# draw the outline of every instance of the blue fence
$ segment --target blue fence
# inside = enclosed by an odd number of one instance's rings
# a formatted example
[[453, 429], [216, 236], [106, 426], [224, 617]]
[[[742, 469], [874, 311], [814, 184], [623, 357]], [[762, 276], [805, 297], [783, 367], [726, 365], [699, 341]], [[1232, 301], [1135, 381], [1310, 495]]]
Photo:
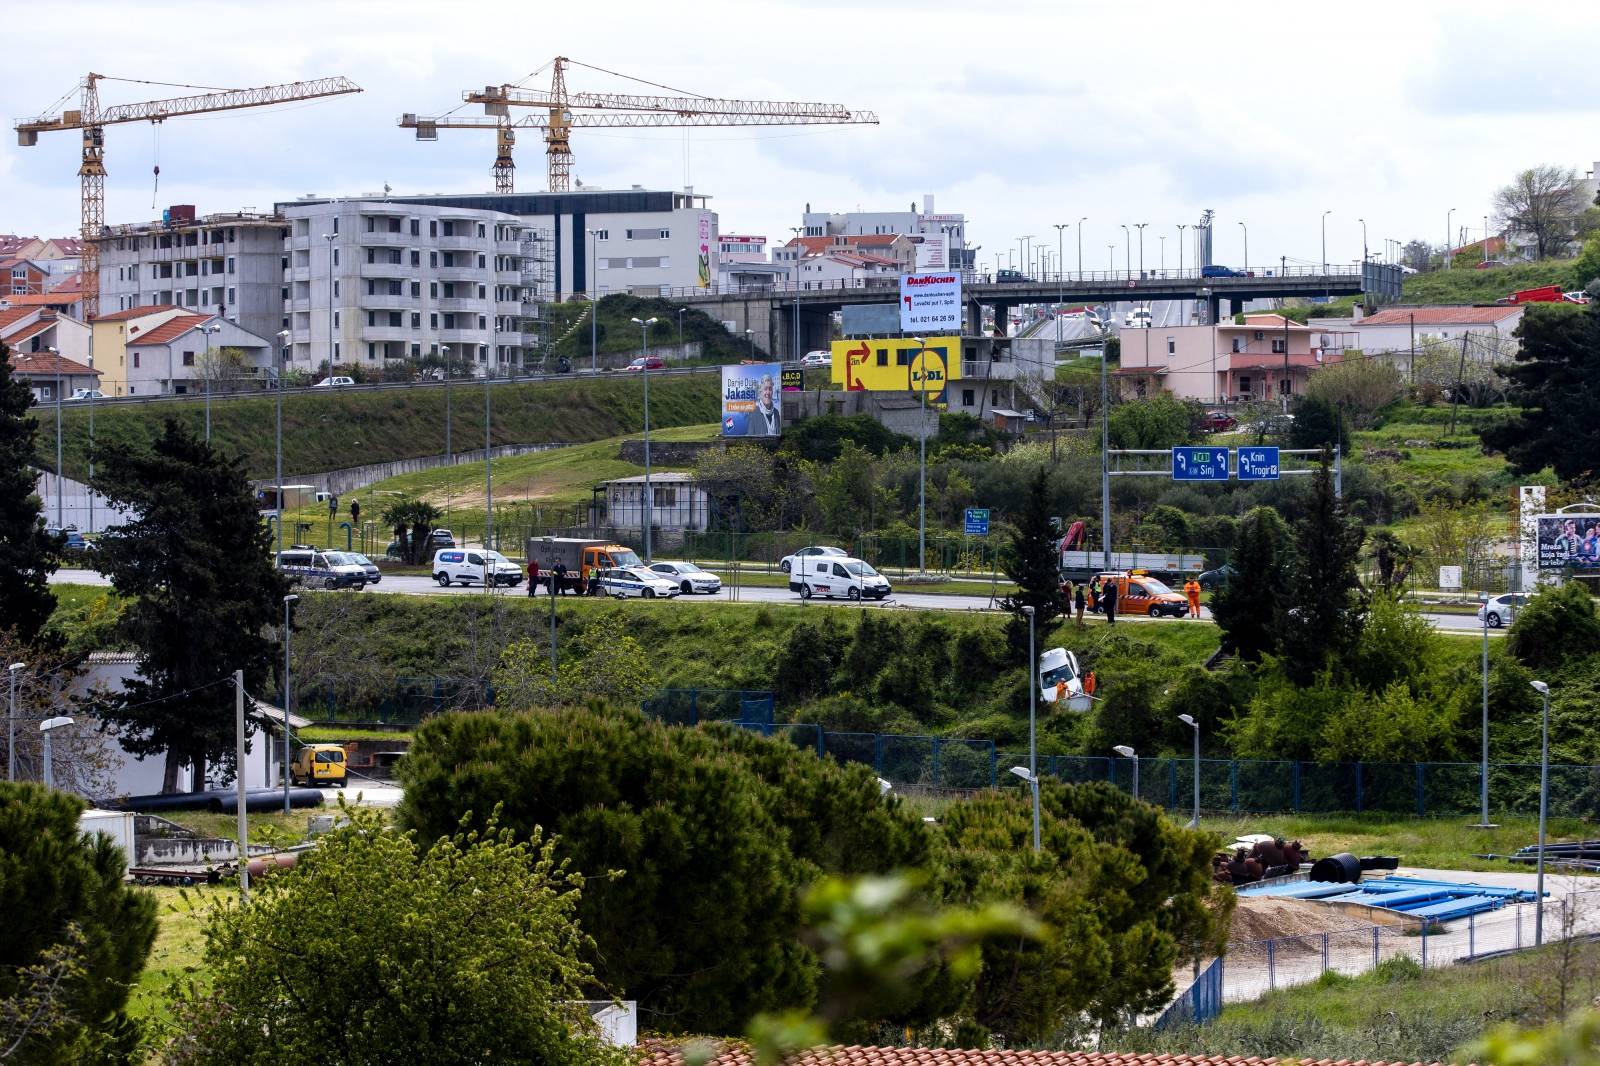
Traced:
[[1216, 1018], [1221, 1012], [1223, 1004], [1223, 989], [1224, 959], [1216, 958], [1201, 972], [1194, 982], [1167, 1007], [1152, 1025], [1155, 1030], [1160, 1031], [1171, 1025], [1189, 1024], [1193, 1025], [1204, 1024]]

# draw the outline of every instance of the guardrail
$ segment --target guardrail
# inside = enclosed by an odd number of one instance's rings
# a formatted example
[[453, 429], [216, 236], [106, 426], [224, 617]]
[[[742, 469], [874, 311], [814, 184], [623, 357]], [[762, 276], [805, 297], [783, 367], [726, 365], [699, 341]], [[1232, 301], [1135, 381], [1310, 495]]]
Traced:
[[[285, 397], [399, 390], [419, 388], [443, 388], [448, 384], [457, 388], [481, 386], [484, 378], [454, 378], [448, 383], [442, 380], [367, 383], [335, 387], [300, 386], [283, 388]], [[208, 395], [202, 390], [180, 394], [169, 393], [147, 396], [104, 397], [91, 400], [63, 400], [60, 406], [67, 410], [106, 406], [138, 405], [159, 402], [204, 402]], [[572, 372], [522, 375], [489, 379], [495, 386], [579, 379], [632, 380], [637, 376], [619, 369], [595, 371], [575, 368]], [[268, 386], [245, 390], [213, 391], [209, 398], [213, 402], [244, 398], [265, 398], [273, 396], [275, 390]], [[720, 373], [720, 365], [676, 367], [648, 371], [652, 377], [679, 376]], [[53, 401], [36, 405], [40, 411], [57, 407]]]

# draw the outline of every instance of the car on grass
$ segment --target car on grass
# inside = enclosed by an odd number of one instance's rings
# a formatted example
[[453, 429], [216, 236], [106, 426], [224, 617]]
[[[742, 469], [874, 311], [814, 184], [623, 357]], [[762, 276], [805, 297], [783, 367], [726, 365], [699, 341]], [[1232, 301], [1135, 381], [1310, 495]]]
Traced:
[[635, 597], [648, 599], [677, 597], [681, 592], [680, 585], [673, 579], [644, 567], [605, 567], [598, 571], [601, 594], [616, 597]]
[[1513, 621], [1516, 614], [1526, 602], [1527, 598], [1524, 594], [1511, 593], [1492, 597], [1478, 608], [1476, 616], [1481, 623], [1486, 623], [1488, 628], [1499, 629]]
[[450, 548], [436, 551], [431, 569], [435, 581], [443, 588], [455, 583], [462, 585], [480, 584], [486, 588], [503, 586], [514, 587], [522, 582], [523, 568], [497, 551], [476, 549]]
[[648, 569], [667, 579], [677, 581], [682, 595], [689, 595], [699, 593], [714, 594], [721, 590], [721, 579], [691, 562], [662, 561], [652, 563]]
[[843, 549], [830, 546], [807, 546], [781, 559], [779, 565], [780, 570], [784, 573], [791, 573], [798, 560], [820, 555], [847, 557], [848, 553]]
[[312, 388], [332, 388], [352, 386], [356, 384], [353, 378], [348, 376], [330, 376], [314, 384]]
[[831, 367], [832, 363], [831, 352], [817, 350], [806, 353], [800, 361], [801, 368], [824, 368]]

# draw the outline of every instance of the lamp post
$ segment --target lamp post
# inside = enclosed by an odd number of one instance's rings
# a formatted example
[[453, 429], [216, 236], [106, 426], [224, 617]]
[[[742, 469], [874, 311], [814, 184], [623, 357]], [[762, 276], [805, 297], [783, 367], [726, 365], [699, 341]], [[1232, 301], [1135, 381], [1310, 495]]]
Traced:
[[277, 335], [280, 341], [280, 349], [275, 361], [273, 378], [275, 398], [275, 451], [276, 455], [274, 505], [277, 545], [276, 566], [283, 550], [282, 508], [284, 487], [283, 482], [282, 453], [282, 380], [283, 365], [282, 348], [286, 347], [292, 334], [290, 330], [280, 330]]
[[590, 239], [590, 248], [591, 268], [589, 274], [589, 288], [591, 328], [591, 372], [597, 372], [597, 327], [598, 305], [597, 258], [597, 237], [600, 230], [586, 229], [586, 233]]
[[[1036, 679], [1037, 665], [1035, 643], [1035, 619], [1036, 607], [1026, 604], [1022, 609], [1028, 620], [1029, 632], [1029, 658], [1028, 662], [1029, 704], [1029, 774], [1037, 776], [1036, 755], [1036, 697], [1037, 683]], [[1034, 845], [1037, 852], [1039, 846], [1038, 810], [1036, 804], [1034, 822]]]
[[651, 464], [649, 430], [648, 347], [648, 328], [658, 321], [653, 317], [647, 319], [631, 318], [632, 322], [641, 326], [641, 355], [645, 359], [640, 373], [643, 381], [644, 454], [645, 462], [643, 538], [646, 565], [652, 561], [651, 540], [651, 527], [653, 519], [651, 488]]
[[[801, 339], [798, 265], [804, 246], [798, 241], [805, 228], [801, 227], [790, 227], [795, 237], [793, 265], [790, 272], [790, 281], [793, 298], [794, 338], [792, 358], [799, 359]], [[997, 271], [998, 269], [998, 253], [997, 255]]]
[[1488, 656], [1489, 652], [1489, 594], [1486, 588], [1483, 594], [1481, 679], [1482, 687], [1481, 718], [1480, 805], [1480, 828], [1490, 828], [1488, 801], [1488, 770], [1489, 736], [1488, 726], [1489, 686]]
[[284, 671], [282, 768], [283, 774], [283, 797], [285, 814], [290, 813], [290, 713], [292, 701], [291, 648], [292, 633], [291, 624], [291, 605], [299, 599], [298, 595], [288, 594], [283, 597], [284, 613]]
[[328, 375], [332, 376], [335, 363], [334, 316], [334, 277], [333, 258], [334, 252], [333, 245], [337, 234], [328, 233], [321, 236], [328, 242], [329, 255], [328, 274], [328, 296], [329, 300], [328, 315], [328, 329], [329, 333], [327, 353], [328, 367]]
[[1451, 207], [1447, 212], [1446, 238], [1443, 249], [1444, 269], [1448, 270], [1451, 269], [1451, 258], [1450, 251], [1452, 242], [1451, 233], [1452, 218], [1455, 208]]
[[1536, 901], [1535, 934], [1535, 945], [1540, 946], [1543, 942], [1542, 930], [1543, 924], [1545, 851], [1548, 796], [1548, 772], [1549, 764], [1548, 741], [1548, 725], [1550, 698], [1548, 684], [1540, 680], [1534, 680], [1529, 683], [1543, 697], [1543, 708], [1541, 722], [1541, 748]]
[[1190, 824], [1190, 828], [1198, 828], [1200, 816], [1200, 727], [1196, 719], [1188, 714], [1180, 714], [1177, 719], [1192, 728], [1194, 732], [1193, 745], [1193, 815]]
[[686, 358], [684, 346], [683, 321], [683, 316], [688, 309], [686, 308], [678, 308], [675, 313], [677, 318], [679, 354], [680, 359]]
[[1124, 231], [1125, 237], [1124, 241], [1125, 253], [1125, 273], [1131, 276], [1132, 271], [1131, 254], [1131, 235], [1127, 224], [1120, 224]]
[[1062, 343], [1060, 305], [1064, 303], [1064, 275], [1061, 268], [1063, 263], [1062, 246], [1064, 231], [1071, 224], [1053, 224], [1058, 233], [1057, 271], [1058, 275], [1058, 305], [1056, 309], [1057, 345]]
[[1139, 269], [1140, 277], [1143, 278], [1145, 274], [1145, 270], [1143, 262], [1143, 230], [1149, 223], [1137, 223], [1133, 225], [1139, 232]]
[[1077, 280], [1081, 281], [1083, 272], [1082, 246], [1083, 222], [1087, 221], [1087, 216], [1083, 216], [1078, 220], [1077, 229]]
[[1488, 263], [1490, 258], [1489, 249], [1490, 238], [1489, 215], [1484, 216], [1484, 231], [1485, 235], [1483, 245], [1484, 256], [1483, 257], [1483, 262]]
[[1248, 229], [1246, 223], [1242, 220], [1237, 223], [1241, 228], [1243, 235], [1243, 254], [1244, 260], [1242, 267], [1248, 275], [1249, 267], [1248, 244]]
[[[88, 402], [88, 436], [89, 450], [87, 458], [89, 482], [92, 487], [94, 474], [94, 439], [95, 435], [94, 406], [96, 395], [99, 390], [99, 375], [91, 374]], [[87, 532], [91, 533], [95, 532], [94, 506], [94, 492], [92, 488], [86, 494], [88, 511]], [[88, 364], [92, 372], [94, 368], [93, 324], [91, 321], [88, 337]]]
[[[201, 366], [201, 371], [205, 386], [205, 440], [209, 443], [211, 436], [211, 378], [209, 366]], [[209, 358], [214, 347], [212, 340], [222, 329], [222, 322], [218, 320], [201, 327], [201, 332], [207, 335], [207, 351], [202, 358]]]
[[63, 508], [64, 487], [63, 468], [62, 423], [62, 405], [63, 379], [61, 375], [61, 356], [58, 349], [52, 347], [45, 349], [53, 358], [57, 372], [55, 387], [56, 411], [56, 527], [64, 529]]
[[754, 330], [747, 327], [744, 331], [746, 336], [749, 350], [749, 356], [753, 362], [754, 356]]
[[[926, 418], [926, 371], [925, 366], [915, 382], [921, 398], [921, 420], [919, 424], [919, 574], [925, 574], [925, 556], [926, 446], [927, 427]], [[917, 360], [925, 354], [926, 340], [921, 337], [912, 337], [918, 349], [908, 363], [908, 385], [917, 365]]]
[[1358, 218], [1362, 228], [1363, 238], [1363, 248], [1362, 263], [1364, 268], [1369, 256], [1367, 227], [1364, 218]]
[[19, 662], [8, 665], [10, 695], [9, 696], [8, 725], [8, 750], [7, 781], [16, 781], [16, 763], [15, 730], [18, 674], [25, 668], [26, 664]]
[[1112, 244], [1108, 244], [1108, 275], [1114, 273], [1114, 243]]
[[1165, 239], [1165, 235], [1158, 235], [1159, 245], [1159, 269], [1162, 276], [1165, 277], [1164, 243]]
[[54, 788], [52, 757], [51, 734], [57, 729], [74, 724], [74, 718], [66, 716], [58, 716], [47, 719], [41, 723], [40, 728], [42, 740], [42, 775], [43, 783], [46, 788]]
[[1139, 763], [1136, 750], [1129, 745], [1118, 745], [1113, 747], [1113, 751], [1126, 758], [1133, 760], [1132, 783], [1132, 795], [1136, 800], [1140, 798], [1139, 783]]
[[1016, 238], [1018, 244], [1017, 255], [1017, 266], [1019, 270], [1024, 271], [1028, 269], [1027, 265], [1026, 242], [1031, 241], [1033, 235], [1023, 235]]
[[[493, 539], [492, 446], [492, 421], [491, 374], [493, 367], [492, 362], [485, 370], [484, 380], [485, 428], [486, 523], [484, 545], [485, 552], [494, 550]], [[494, 336], [492, 332], [490, 349], [492, 361], [495, 354]], [[492, 593], [493, 585], [488, 589]]]
[[1332, 213], [1330, 209], [1323, 211], [1321, 218], [1321, 255], [1322, 271], [1323, 275], [1327, 275], [1328, 271], [1326, 249], [1326, 219], [1328, 215]]
[[1178, 237], [1179, 261], [1178, 268], [1181, 276], [1183, 269], [1184, 259], [1183, 255], [1184, 237], [1184, 231], [1188, 228], [1186, 224], [1175, 224], [1178, 231]]

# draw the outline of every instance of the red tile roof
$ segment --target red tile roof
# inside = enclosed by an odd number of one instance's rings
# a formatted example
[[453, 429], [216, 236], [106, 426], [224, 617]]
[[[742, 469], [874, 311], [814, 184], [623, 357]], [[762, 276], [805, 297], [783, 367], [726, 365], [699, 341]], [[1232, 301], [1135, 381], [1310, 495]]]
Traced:
[[55, 294], [82, 294], [82, 273], [74, 273], [49, 291]]
[[1524, 308], [1520, 306], [1468, 306], [1448, 307], [1428, 307], [1388, 309], [1369, 316], [1354, 324], [1352, 328], [1357, 329], [1365, 325], [1408, 325], [1413, 321], [1419, 325], [1487, 324], [1497, 323], [1521, 314]]
[[157, 345], [166, 344], [190, 332], [209, 321], [208, 317], [196, 315], [181, 315], [128, 339], [127, 344], [131, 346]]
[[0, 296], [0, 301], [10, 304], [13, 308], [24, 306], [38, 307], [43, 306], [57, 306], [75, 303], [81, 299], [81, 293], [63, 293], [55, 291], [39, 294], [28, 294]]
[[171, 310], [184, 310], [176, 305], [168, 304], [158, 304], [131, 308], [120, 311], [105, 313], [98, 316], [97, 321], [130, 321], [148, 315]]
[[[1305, 1066], [1401, 1066], [1405, 1064], [1377, 1062], [1263, 1058], [1241, 1058], [1217, 1055], [1127, 1054], [1111, 1052], [1000, 1050], [834, 1046], [805, 1053], [785, 1061], [791, 1066], [1275, 1066], [1283, 1060]], [[682, 1044], [668, 1041], [643, 1041], [639, 1047], [638, 1066], [682, 1066]], [[752, 1052], [741, 1044], [723, 1043], [710, 1066], [752, 1066]]]
[[20, 375], [48, 377], [99, 376], [99, 371], [69, 358], [48, 352], [11, 352], [11, 358], [15, 372]]
[[7, 308], [0, 309], [0, 332], [4, 332], [5, 328], [32, 315], [39, 314], [39, 308], [31, 306], [12, 306]]
[[4, 343], [14, 349], [29, 339], [47, 331], [56, 325], [56, 319], [52, 317], [31, 323], [8, 335], [4, 339]]

